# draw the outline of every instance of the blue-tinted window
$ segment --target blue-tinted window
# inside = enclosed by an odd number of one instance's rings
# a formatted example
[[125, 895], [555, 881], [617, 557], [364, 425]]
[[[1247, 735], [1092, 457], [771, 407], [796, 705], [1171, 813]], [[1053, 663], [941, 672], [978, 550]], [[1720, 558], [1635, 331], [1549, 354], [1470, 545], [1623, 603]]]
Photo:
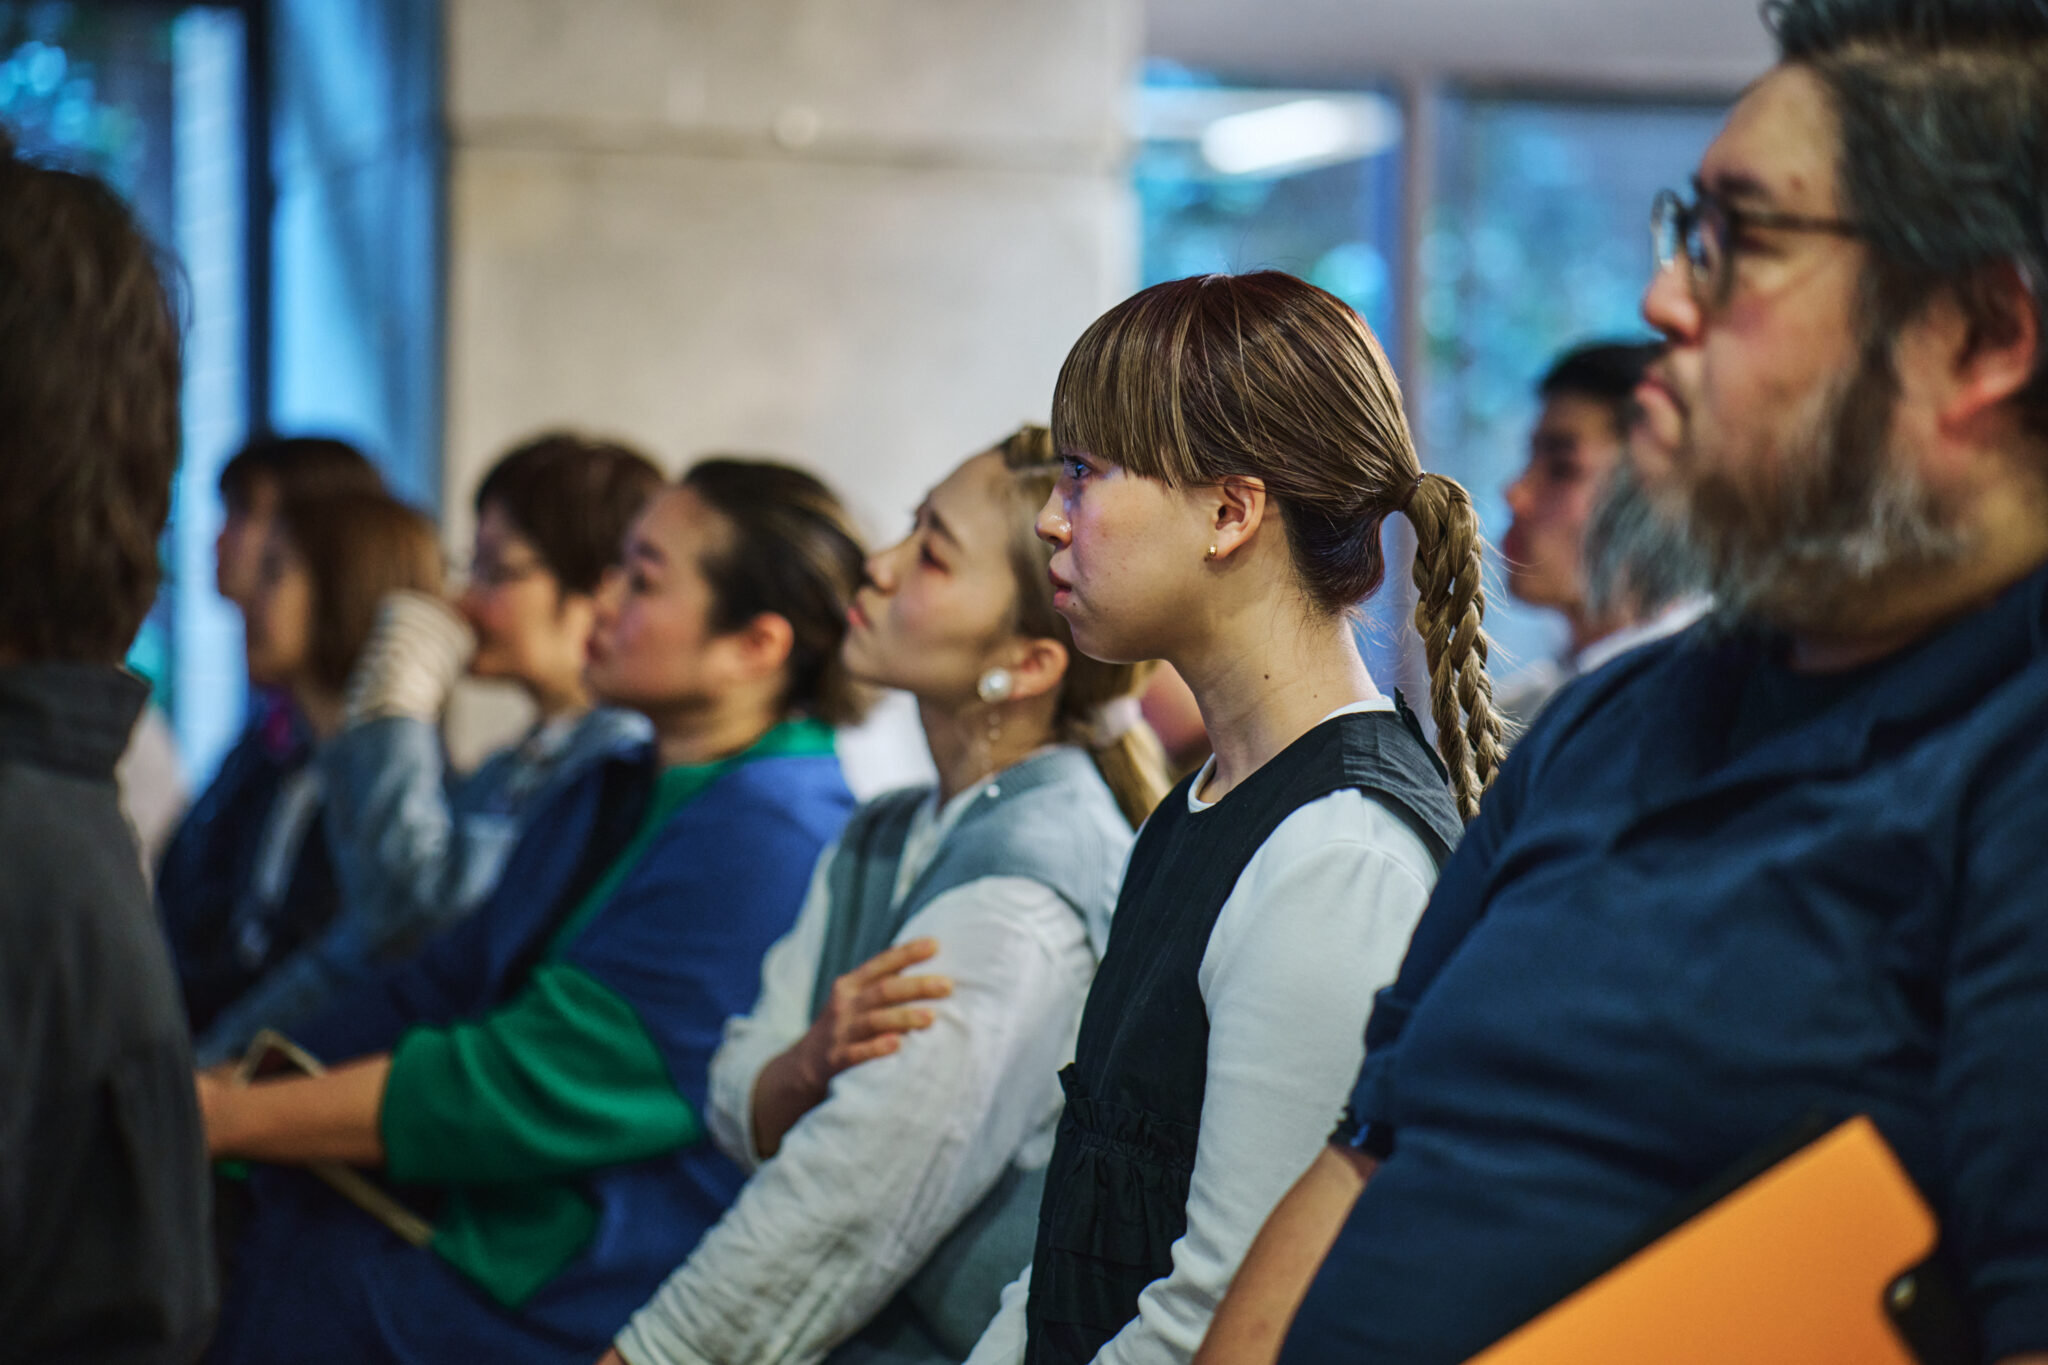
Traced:
[[[1558, 353], [1577, 342], [1599, 338], [1649, 338], [1638, 304], [1652, 267], [1647, 211], [1657, 188], [1684, 184], [1725, 114], [1721, 106], [1467, 98], [1441, 102], [1436, 193], [1421, 245], [1419, 299], [1426, 377], [1420, 411], [1411, 413], [1429, 465], [1462, 481], [1471, 489], [1489, 541], [1497, 541], [1509, 521], [1501, 490], [1521, 468], [1537, 407], [1532, 387]], [[1494, 669], [1496, 679], [1562, 648], [1563, 630], [1554, 614], [1521, 607], [1497, 589], [1489, 594], [1489, 626], [1508, 658]]]
[[1402, 117], [1396, 101], [1373, 89], [1326, 91], [1243, 89], [1217, 84], [1176, 68], [1155, 64], [1138, 97], [1139, 148], [1133, 176], [1141, 211], [1143, 283], [1149, 284], [1196, 274], [1275, 268], [1301, 275], [1345, 299], [1368, 320], [1395, 361], [1400, 319], [1399, 236], [1402, 217]]
[[128, 199], [150, 236], [178, 263], [173, 284], [184, 325], [183, 451], [164, 548], [165, 588], [133, 647], [131, 663], [155, 684], [155, 698], [172, 715], [190, 775], [205, 776], [244, 713], [239, 620], [214, 593], [211, 548], [220, 517], [214, 483], [222, 459], [243, 439], [247, 413], [243, 30], [237, 9], [201, 5], [0, 1], [0, 120], [27, 154], [100, 175]]

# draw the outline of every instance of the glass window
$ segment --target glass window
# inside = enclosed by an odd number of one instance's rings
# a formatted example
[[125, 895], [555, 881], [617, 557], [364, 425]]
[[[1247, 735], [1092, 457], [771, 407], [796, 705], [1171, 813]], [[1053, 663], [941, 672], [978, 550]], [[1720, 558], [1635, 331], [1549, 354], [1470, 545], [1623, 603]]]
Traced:
[[1366, 318], [1398, 364], [1399, 244], [1402, 210], [1402, 118], [1399, 105], [1382, 90], [1253, 90], [1222, 85], [1181, 68], [1154, 62], [1138, 95], [1135, 122], [1139, 140], [1134, 176], [1141, 217], [1142, 277], [1146, 285], [1196, 274], [1276, 268], [1298, 274], [1346, 300]]
[[183, 456], [164, 544], [165, 588], [131, 652], [131, 664], [154, 682], [156, 700], [171, 713], [189, 777], [204, 777], [240, 724], [244, 705], [239, 621], [213, 591], [212, 544], [220, 520], [215, 484], [220, 463], [242, 441], [247, 413], [243, 17], [232, 8], [197, 5], [0, 0], [0, 118], [26, 153], [100, 174], [130, 201], [148, 233], [178, 261], [175, 289], [184, 319]]
[[[1532, 389], [1557, 353], [1582, 340], [1650, 338], [1638, 308], [1652, 265], [1647, 223], [1650, 200], [1659, 187], [1683, 184], [1724, 117], [1724, 106], [1470, 97], [1439, 102], [1436, 191], [1421, 244], [1418, 306], [1427, 368], [1420, 412], [1412, 413], [1430, 467], [1458, 478], [1471, 490], [1489, 541], [1496, 542], [1509, 521], [1501, 491], [1521, 468], [1537, 408]], [[1489, 625], [1502, 653], [1492, 670], [1497, 680], [1564, 647], [1563, 628], [1554, 614], [1519, 606], [1500, 587], [1497, 560], [1489, 594]]]

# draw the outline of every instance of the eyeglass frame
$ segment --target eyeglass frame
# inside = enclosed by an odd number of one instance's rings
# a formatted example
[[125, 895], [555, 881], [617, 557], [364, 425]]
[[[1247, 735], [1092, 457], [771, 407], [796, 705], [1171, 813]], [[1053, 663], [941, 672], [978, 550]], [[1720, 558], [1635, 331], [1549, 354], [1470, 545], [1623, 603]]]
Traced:
[[526, 564], [506, 566], [494, 561], [473, 559], [466, 565], [451, 566], [451, 576], [464, 583], [487, 590], [493, 590], [509, 586], [551, 571], [544, 562], [537, 558]]
[[[1675, 189], [1660, 189], [1653, 198], [1650, 215], [1653, 258], [1658, 272], [1668, 269], [1683, 255], [1694, 300], [1703, 307], [1724, 305], [1732, 292], [1734, 273], [1730, 241], [1745, 225], [1774, 230], [1817, 232], [1850, 239], [1865, 238], [1867, 229], [1851, 220], [1740, 208], [1696, 181], [1692, 202], [1687, 202]], [[1706, 260], [1706, 229], [1712, 226], [1709, 213], [1718, 216], [1720, 225], [1713, 236], [1718, 245], [1718, 263]], [[1701, 248], [1696, 251], [1689, 241], [1697, 236]]]

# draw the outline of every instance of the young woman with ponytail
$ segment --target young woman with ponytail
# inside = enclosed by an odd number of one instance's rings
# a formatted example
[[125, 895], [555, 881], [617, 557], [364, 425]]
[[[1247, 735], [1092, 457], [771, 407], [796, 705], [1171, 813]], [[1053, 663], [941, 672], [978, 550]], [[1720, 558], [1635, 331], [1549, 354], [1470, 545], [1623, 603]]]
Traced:
[[1100, 954], [1132, 833], [1166, 791], [1163, 756], [1136, 709], [1143, 668], [1083, 656], [1053, 605], [1046, 548], [1031, 530], [1059, 469], [1048, 430], [1029, 426], [963, 464], [929, 493], [907, 538], [870, 558], [841, 656], [853, 677], [914, 694], [940, 777], [936, 786], [888, 794], [864, 807], [819, 862], [795, 929], [769, 952], [754, 1010], [731, 1021], [711, 1068], [711, 1133], [730, 1156], [756, 1171], [730, 1211], [618, 1337], [613, 1357], [638, 1365], [843, 1361], [956, 1362], [968, 1352], [1031, 1253], [1047, 1152], [1062, 1103], [1057, 1078]]
[[[1055, 602], [1084, 654], [1107, 660], [1164, 658], [1187, 680], [1214, 746], [1214, 758], [1167, 797], [1136, 840], [1114, 917], [1114, 932], [1085, 1008], [1042, 1205], [1033, 1260], [971, 1356], [974, 1365], [1186, 1362], [1200, 1344], [1216, 1304], [1269, 1211], [1324, 1143], [1359, 1064], [1371, 995], [1393, 977], [1440, 868], [1500, 760], [1487, 676], [1478, 537], [1469, 498], [1455, 482], [1420, 470], [1390, 368], [1365, 323], [1335, 297], [1283, 273], [1186, 279], [1149, 288], [1102, 316], [1078, 341], [1059, 375], [1052, 418], [1064, 472], [1037, 525], [1051, 545]], [[1415, 576], [1443, 761], [1431, 755], [1414, 716], [1370, 678], [1354, 639], [1352, 609], [1382, 581], [1381, 525], [1396, 513], [1409, 517], [1419, 542]]]

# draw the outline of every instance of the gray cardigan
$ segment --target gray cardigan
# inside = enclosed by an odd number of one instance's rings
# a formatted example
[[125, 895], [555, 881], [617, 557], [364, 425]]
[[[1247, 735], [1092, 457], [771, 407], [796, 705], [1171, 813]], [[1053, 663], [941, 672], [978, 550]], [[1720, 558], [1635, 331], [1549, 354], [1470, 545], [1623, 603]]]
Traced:
[[[900, 903], [890, 904], [913, 816], [931, 793], [926, 787], [885, 795], [866, 805], [847, 826], [827, 878], [832, 905], [812, 999], [814, 1014], [836, 978], [887, 947], [918, 910], [949, 890], [988, 876], [1022, 876], [1050, 887], [1082, 920], [1099, 959], [1133, 833], [1085, 751], [1060, 746], [1040, 753], [1004, 772], [967, 808]], [[963, 1360], [995, 1313], [1002, 1288], [1019, 1274], [1031, 1257], [1045, 1169], [1013, 1164], [886, 1309], [830, 1357], [834, 1365], [926, 1365]]]

